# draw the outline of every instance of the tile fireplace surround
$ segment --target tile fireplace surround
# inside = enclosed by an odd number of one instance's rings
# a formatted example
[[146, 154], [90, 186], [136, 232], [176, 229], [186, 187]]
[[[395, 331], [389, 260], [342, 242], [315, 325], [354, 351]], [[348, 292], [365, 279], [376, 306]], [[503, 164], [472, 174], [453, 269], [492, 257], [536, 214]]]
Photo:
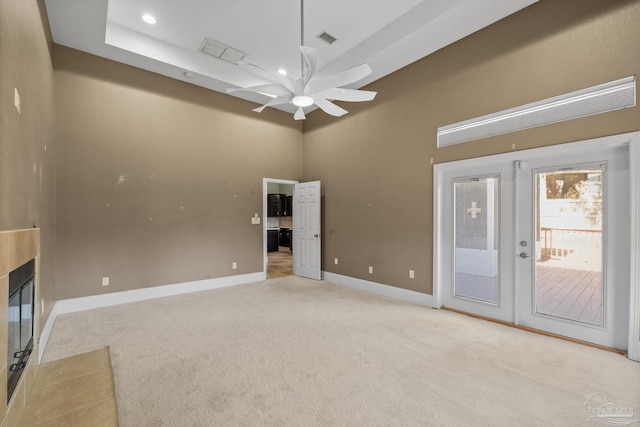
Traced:
[[[15, 426], [26, 404], [26, 398], [35, 380], [37, 367], [38, 343], [40, 334], [39, 327], [39, 315], [40, 311], [39, 296], [39, 275], [40, 233], [39, 229], [25, 229], [27, 230], [4, 231], [0, 232], [0, 319], [4, 319], [0, 323], [0, 426], [5, 427]], [[32, 259], [35, 259], [35, 295], [34, 344], [32, 354], [9, 403], [7, 405], [7, 373], [8, 321], [8, 297], [9, 273]]]

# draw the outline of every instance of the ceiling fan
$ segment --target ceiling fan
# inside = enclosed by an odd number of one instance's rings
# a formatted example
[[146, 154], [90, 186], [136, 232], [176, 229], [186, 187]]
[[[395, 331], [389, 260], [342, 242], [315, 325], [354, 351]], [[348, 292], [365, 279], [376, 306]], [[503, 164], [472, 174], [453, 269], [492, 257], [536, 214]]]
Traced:
[[253, 63], [244, 59], [237, 64], [241, 67], [252, 74], [271, 82], [267, 84], [243, 88], [228, 88], [227, 92], [245, 91], [263, 94], [272, 97], [270, 101], [260, 107], [253, 109], [257, 113], [261, 112], [266, 108], [290, 103], [298, 107], [294, 115], [295, 120], [305, 120], [304, 107], [315, 105], [328, 114], [339, 117], [349, 112], [331, 101], [346, 101], [355, 102], [372, 101], [378, 92], [343, 88], [341, 87], [357, 82], [372, 73], [371, 68], [365, 63], [333, 75], [321, 78], [313, 78], [319, 64], [319, 55], [317, 50], [304, 45], [304, 0], [301, 0], [301, 76], [296, 80], [285, 76], [270, 72]]

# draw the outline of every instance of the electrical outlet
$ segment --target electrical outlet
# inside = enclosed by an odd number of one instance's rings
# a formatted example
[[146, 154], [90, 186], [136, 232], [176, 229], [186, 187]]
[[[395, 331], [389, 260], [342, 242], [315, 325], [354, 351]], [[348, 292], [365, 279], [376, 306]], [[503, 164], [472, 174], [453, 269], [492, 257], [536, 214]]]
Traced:
[[414, 279], [415, 278], [414, 274], [414, 270], [409, 270], [409, 277], [410, 279]]
[[369, 274], [373, 274], [373, 266], [369, 266], [368, 268]]
[[258, 214], [259, 213], [255, 213], [253, 217], [251, 218], [252, 224], [260, 224], [260, 218]]
[[109, 286], [109, 277], [103, 277], [102, 280], [102, 286]]
[[237, 269], [237, 262], [232, 262], [232, 269], [235, 269], [233, 270]]
[[334, 258], [334, 265], [338, 265], [338, 258], [336, 258], [338, 257]]

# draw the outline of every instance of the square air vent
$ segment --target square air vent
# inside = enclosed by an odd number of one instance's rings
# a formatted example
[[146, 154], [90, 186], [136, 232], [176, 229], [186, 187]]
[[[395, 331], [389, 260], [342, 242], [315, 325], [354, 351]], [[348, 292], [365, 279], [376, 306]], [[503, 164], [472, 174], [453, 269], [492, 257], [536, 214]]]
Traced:
[[327, 33], [327, 32], [323, 32], [316, 37], [324, 41], [330, 45], [334, 43], [334, 42], [338, 39], [333, 36]]
[[246, 55], [246, 54], [236, 49], [217, 41], [210, 39], [204, 39], [198, 50], [200, 52], [225, 61], [234, 64], [242, 60]]

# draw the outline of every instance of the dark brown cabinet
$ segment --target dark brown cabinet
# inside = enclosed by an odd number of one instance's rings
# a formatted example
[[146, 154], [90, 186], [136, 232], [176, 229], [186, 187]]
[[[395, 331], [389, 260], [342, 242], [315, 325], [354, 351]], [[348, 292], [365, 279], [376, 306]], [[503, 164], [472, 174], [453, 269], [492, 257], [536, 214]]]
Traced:
[[267, 210], [267, 217], [287, 217], [292, 216], [292, 196], [287, 196], [284, 194], [268, 194], [267, 203], [268, 203]]
[[280, 211], [281, 213], [281, 196], [285, 196], [278, 194], [268, 194], [267, 204], [268, 202], [267, 211], [267, 217], [276, 217], [281, 216]]
[[287, 228], [280, 228], [279, 235], [279, 245], [282, 246], [287, 247], [291, 247], [291, 229]]
[[292, 207], [293, 209], [292, 202], [292, 196], [285, 196], [281, 199], [282, 215], [280, 216], [286, 216], [284, 217], [292, 216]]
[[270, 252], [278, 251], [279, 249], [279, 231], [277, 230], [276, 230], [271, 229], [267, 230], [267, 251]]

